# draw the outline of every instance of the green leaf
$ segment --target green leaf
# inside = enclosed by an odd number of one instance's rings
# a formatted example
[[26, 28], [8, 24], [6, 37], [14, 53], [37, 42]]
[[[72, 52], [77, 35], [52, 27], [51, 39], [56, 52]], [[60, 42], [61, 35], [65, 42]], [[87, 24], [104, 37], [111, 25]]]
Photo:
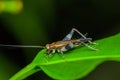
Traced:
[[[60, 53], [55, 53], [55, 55], [51, 57], [48, 58], [44, 56], [44, 54], [46, 51], [45, 49], [41, 51], [40, 51], [31, 64], [27, 65], [29, 66], [30, 65], [35, 66], [30, 69], [28, 67], [22, 68], [24, 69], [23, 70], [19, 72], [9, 80], [14, 80], [23, 79], [32, 74], [30, 73], [25, 72], [27, 71], [25, 70], [28, 68], [28, 71], [30, 72], [29, 69], [33, 73], [40, 70], [43, 70], [46, 74], [55, 79], [64, 80], [69, 80], [73, 79], [74, 80], [79, 78], [79, 79], [85, 76], [91, 72], [92, 70], [96, 68], [96, 66], [97, 66], [105, 61], [112, 60], [116, 61], [120, 61], [120, 34], [119, 34], [117, 35], [103, 39], [97, 41], [95, 42], [99, 44], [97, 45], [93, 46], [100, 50], [96, 51], [93, 51], [91, 50], [87, 47], [86, 46], [82, 47], [81, 46], [73, 49], [64, 53], [64, 58], [60, 55], [58, 54]], [[23, 77], [22, 75], [19, 74], [22, 74], [27, 75]]]

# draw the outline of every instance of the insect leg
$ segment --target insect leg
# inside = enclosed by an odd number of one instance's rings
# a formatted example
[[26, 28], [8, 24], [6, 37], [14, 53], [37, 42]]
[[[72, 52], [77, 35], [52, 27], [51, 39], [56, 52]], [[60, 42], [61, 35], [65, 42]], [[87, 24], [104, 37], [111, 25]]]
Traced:
[[87, 42], [92, 40], [92, 38], [88, 38], [84, 39], [85, 38], [80, 38], [76, 40], [78, 43], [83, 42]]
[[52, 49], [52, 54], [56, 53], [55, 52], [55, 49]]
[[62, 50], [62, 48], [61, 48], [57, 50], [61, 53], [62, 57], [63, 58], [64, 58], [64, 54]]
[[69, 34], [66, 35], [63, 39], [63, 41], [68, 40], [70, 40], [72, 37], [74, 33], [74, 30], [72, 29]]
[[48, 49], [45, 54], [45, 56], [50, 57], [51, 57], [53, 53], [51, 53], [51, 51], [54, 52], [50, 49]]
[[55, 50], [54, 49], [50, 50], [50, 52], [48, 54], [49, 57], [53, 56], [53, 55], [55, 52]]
[[[74, 28], [71, 30], [75, 31], [81, 36], [85, 39], [87, 39], [85, 35], [88, 35], [86, 34], [84, 35], [76, 29]], [[87, 41], [91, 44], [97, 44], [90, 41]]]
[[[70, 33], [66, 35], [64, 39], [63, 37], [63, 41], [67, 40], [71, 40], [72, 37], [75, 31], [74, 28], [69, 32]], [[64, 47], [57, 51], [60, 52], [60, 50], [63, 51], [67, 51], [69, 49], [73, 48], [75, 45], [73, 43], [69, 43], [71, 44], [68, 44]], [[61, 53], [62, 53], [62, 52], [61, 51]]]
[[99, 49], [96, 49], [83, 42], [81, 42], [82, 44], [86, 46], [92, 50], [96, 50], [95, 51]]
[[[81, 40], [83, 38], [84, 39], [88, 39], [85, 37], [87, 34], [87, 33], [84, 35], [77, 30], [78, 29], [73, 28], [72, 29], [68, 35], [67, 34], [63, 40], [64, 41], [66, 40], [70, 40], [72, 37], [74, 33], [75, 32], [76, 32], [81, 36], [82, 36]], [[90, 42], [91, 44], [91, 41], [87, 41]]]

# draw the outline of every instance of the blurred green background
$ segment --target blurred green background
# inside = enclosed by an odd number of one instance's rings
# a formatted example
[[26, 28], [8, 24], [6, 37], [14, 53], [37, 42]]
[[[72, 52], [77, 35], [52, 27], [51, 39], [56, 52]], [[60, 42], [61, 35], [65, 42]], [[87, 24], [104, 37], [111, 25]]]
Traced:
[[[92, 37], [94, 41], [95, 40], [110, 36], [120, 32], [120, 1], [118, 0], [33, 0], [4, 0], [0, 1], [0, 44], [11, 44], [32, 45], [43, 45], [59, 40], [61, 40], [71, 29], [73, 27], [77, 28], [79, 31], [83, 33], [83, 34], [87, 32], [89, 37]], [[18, 71], [28, 64], [33, 60], [37, 53], [40, 49], [20, 48], [0, 47], [0, 79], [3, 80], [7, 80]], [[120, 80], [120, 63], [116, 62], [109, 61], [104, 63], [100, 65], [92, 72], [87, 76], [80, 80]], [[53, 80], [41, 71], [27, 78], [26, 80]]]

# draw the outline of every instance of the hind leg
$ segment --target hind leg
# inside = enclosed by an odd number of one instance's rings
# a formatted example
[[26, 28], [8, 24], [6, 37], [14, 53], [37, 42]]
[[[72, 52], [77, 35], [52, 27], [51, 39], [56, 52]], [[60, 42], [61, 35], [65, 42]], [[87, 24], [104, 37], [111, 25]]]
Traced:
[[98, 49], [94, 48], [87, 44], [83, 42], [81, 42], [81, 43], [92, 50], [98, 51]]
[[63, 41], [67, 40], [71, 40], [72, 37], [75, 31], [73, 29], [69, 32], [70, 33], [66, 35], [63, 39]]
[[69, 34], [66, 35], [64, 39], [63, 37], [63, 41], [66, 40], [70, 40], [72, 37], [74, 33], [75, 32], [76, 32], [84, 39], [86, 39], [86, 36], [87, 34], [84, 35], [76, 29], [74, 28], [73, 27]]

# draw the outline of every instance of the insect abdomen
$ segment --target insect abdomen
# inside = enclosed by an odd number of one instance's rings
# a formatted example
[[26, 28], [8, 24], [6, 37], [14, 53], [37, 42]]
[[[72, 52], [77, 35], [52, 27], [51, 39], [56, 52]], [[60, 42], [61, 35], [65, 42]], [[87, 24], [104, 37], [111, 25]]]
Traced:
[[75, 44], [72, 43], [68, 44], [65, 46], [61, 48], [61, 51], [65, 52], [66, 51], [74, 47], [74, 45]]

